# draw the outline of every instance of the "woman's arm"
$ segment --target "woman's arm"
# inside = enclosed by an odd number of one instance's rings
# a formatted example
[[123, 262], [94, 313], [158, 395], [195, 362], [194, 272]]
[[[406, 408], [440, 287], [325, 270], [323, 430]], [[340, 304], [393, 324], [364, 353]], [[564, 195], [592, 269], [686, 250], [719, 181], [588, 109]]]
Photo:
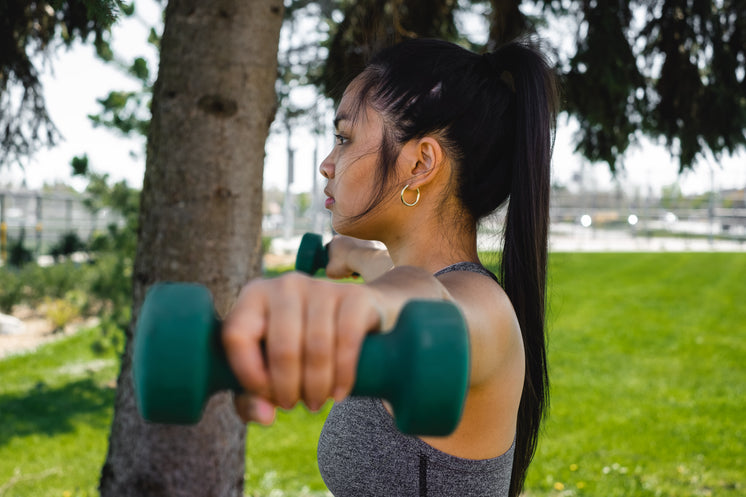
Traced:
[[497, 335], [511, 336], [499, 331], [502, 324], [512, 322], [499, 317], [499, 306], [489, 299], [490, 288], [500, 289], [489, 278], [465, 273], [453, 274], [442, 282], [424, 269], [404, 265], [387, 271], [380, 277], [365, 284], [337, 283], [293, 273], [276, 278], [254, 280], [244, 287], [234, 308], [225, 321], [222, 337], [230, 365], [240, 382], [250, 394], [237, 403], [241, 415], [247, 421], [271, 422], [271, 406], [290, 408], [300, 400], [313, 410], [320, 408], [330, 397], [340, 400], [349, 394], [354, 384], [358, 356], [365, 335], [373, 331], [393, 328], [403, 306], [411, 299], [453, 300], [460, 308], [466, 319], [471, 345], [471, 386], [494, 376], [500, 357], [515, 350], [515, 346], [507, 350], [499, 344], [506, 342]]
[[328, 247], [329, 263], [326, 268], [326, 273], [328, 277], [336, 279], [348, 277], [358, 273], [365, 281], [371, 281], [379, 277], [391, 269], [394, 265], [386, 249], [380, 243], [338, 235], [333, 238]]

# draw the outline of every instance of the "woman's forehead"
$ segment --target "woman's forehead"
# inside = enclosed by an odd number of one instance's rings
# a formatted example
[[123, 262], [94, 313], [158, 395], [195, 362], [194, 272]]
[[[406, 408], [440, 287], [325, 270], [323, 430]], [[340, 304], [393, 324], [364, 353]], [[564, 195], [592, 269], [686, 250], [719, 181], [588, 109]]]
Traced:
[[341, 100], [338, 106], [334, 122], [335, 126], [342, 121], [347, 121], [354, 123], [360, 118], [367, 119], [366, 115], [370, 110], [366, 104], [365, 99], [360, 97], [360, 93], [364, 87], [363, 76], [362, 74], [356, 77], [347, 87], [344, 92]]

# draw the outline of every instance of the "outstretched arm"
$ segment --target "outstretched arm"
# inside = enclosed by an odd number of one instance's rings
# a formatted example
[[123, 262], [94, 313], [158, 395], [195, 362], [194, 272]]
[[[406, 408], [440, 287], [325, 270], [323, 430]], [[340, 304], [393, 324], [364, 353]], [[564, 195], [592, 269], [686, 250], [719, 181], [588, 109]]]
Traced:
[[290, 273], [277, 278], [253, 280], [244, 287], [234, 308], [225, 320], [221, 337], [231, 369], [248, 394], [239, 398], [237, 405], [239, 413], [247, 421], [272, 422], [274, 406], [290, 408], [300, 401], [316, 411], [331, 397], [340, 400], [349, 394], [354, 384], [358, 358], [363, 340], [368, 333], [393, 328], [404, 305], [413, 298], [441, 300], [448, 299], [447, 293], [433, 276], [418, 268], [402, 267], [387, 272], [380, 278], [368, 284], [337, 283], [296, 273]]
[[380, 277], [365, 284], [339, 283], [292, 273], [277, 278], [253, 280], [244, 287], [234, 308], [225, 321], [222, 337], [231, 368], [248, 393], [237, 400], [238, 413], [247, 421], [271, 423], [275, 406], [289, 408], [301, 401], [314, 411], [319, 408], [331, 397], [340, 400], [349, 394], [354, 384], [358, 358], [363, 339], [367, 333], [393, 328], [405, 303], [413, 299], [449, 300], [456, 303], [464, 313], [469, 331], [471, 346], [471, 384], [481, 383], [493, 376], [500, 357], [510, 356], [515, 347], [503, 347], [507, 343], [498, 336], [510, 336], [495, 330], [495, 315], [505, 313], [488, 298], [496, 286], [490, 279], [478, 275], [452, 274], [449, 281], [441, 281], [423, 269], [411, 266], [401, 266], [387, 271]]

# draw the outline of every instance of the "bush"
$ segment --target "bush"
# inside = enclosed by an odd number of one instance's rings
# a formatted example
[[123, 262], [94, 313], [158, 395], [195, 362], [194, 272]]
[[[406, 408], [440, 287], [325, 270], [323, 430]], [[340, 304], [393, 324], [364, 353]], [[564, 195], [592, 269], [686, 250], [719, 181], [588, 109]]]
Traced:
[[[91, 304], [88, 299], [92, 286], [100, 277], [97, 273], [99, 269], [94, 265], [65, 262], [46, 267], [42, 267], [35, 263], [27, 264], [21, 269], [6, 267], [0, 268], [0, 309], [4, 312], [10, 312], [14, 306], [22, 303], [34, 307], [42, 303], [47, 299], [72, 299], [83, 313], [89, 312]], [[106, 300], [106, 296], [99, 296], [100, 301]]]
[[52, 246], [50, 250], [50, 255], [57, 261], [63, 256], [67, 257], [76, 252], [82, 251], [86, 250], [86, 244], [81, 240], [76, 232], [70, 231], [62, 235], [55, 245]]
[[12, 312], [14, 306], [21, 303], [23, 295], [21, 280], [18, 276], [16, 271], [12, 271], [5, 268], [0, 268], [0, 312], [8, 314]]
[[45, 297], [62, 299], [70, 291], [76, 289], [87, 291], [88, 287], [88, 282], [91, 278], [89, 268], [84, 265], [76, 264], [70, 261], [46, 267], [42, 267], [36, 264], [30, 264], [19, 273], [23, 283], [23, 299], [30, 305], [35, 305], [43, 301]]
[[10, 241], [8, 249], [8, 265], [17, 268], [21, 268], [33, 260], [33, 255], [31, 251], [25, 247], [25, 230], [21, 229], [19, 239]]
[[92, 267], [92, 271], [89, 289], [91, 295], [102, 302], [106, 302], [109, 304], [101, 314], [102, 321], [110, 321], [117, 327], [123, 330], [128, 326], [131, 314], [132, 290], [132, 260], [116, 253], [108, 253], [100, 256]]
[[58, 298], [54, 299], [49, 298], [45, 299], [46, 307], [46, 316], [54, 327], [54, 332], [62, 331], [70, 322], [79, 317], [81, 309], [72, 297], [63, 299]]

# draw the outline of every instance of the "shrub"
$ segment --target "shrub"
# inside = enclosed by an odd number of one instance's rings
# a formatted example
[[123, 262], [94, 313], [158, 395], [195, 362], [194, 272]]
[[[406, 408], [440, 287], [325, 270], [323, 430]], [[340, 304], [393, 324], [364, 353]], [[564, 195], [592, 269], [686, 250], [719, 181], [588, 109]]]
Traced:
[[45, 313], [48, 320], [53, 324], [55, 332], [62, 331], [64, 327], [77, 318], [80, 317], [80, 308], [78, 307], [73, 299], [67, 299], [55, 298], [57, 299], [46, 298], [46, 311]]
[[55, 245], [52, 246], [50, 250], [50, 255], [57, 261], [64, 256], [69, 256], [76, 252], [82, 251], [86, 249], [86, 245], [80, 238], [76, 232], [70, 231], [62, 235]]
[[12, 311], [14, 306], [21, 303], [23, 295], [22, 288], [22, 281], [18, 276], [17, 271], [12, 271], [5, 268], [0, 268], [0, 312], [10, 314]]
[[18, 239], [10, 241], [8, 249], [8, 265], [17, 268], [21, 268], [33, 260], [33, 255], [31, 251], [25, 247], [25, 229], [22, 228]]
[[66, 293], [74, 289], [87, 290], [87, 282], [89, 278], [85, 274], [88, 267], [67, 261], [46, 267], [42, 267], [36, 264], [30, 264], [20, 273], [23, 283], [23, 298], [31, 306], [43, 301], [46, 297], [63, 299]]

